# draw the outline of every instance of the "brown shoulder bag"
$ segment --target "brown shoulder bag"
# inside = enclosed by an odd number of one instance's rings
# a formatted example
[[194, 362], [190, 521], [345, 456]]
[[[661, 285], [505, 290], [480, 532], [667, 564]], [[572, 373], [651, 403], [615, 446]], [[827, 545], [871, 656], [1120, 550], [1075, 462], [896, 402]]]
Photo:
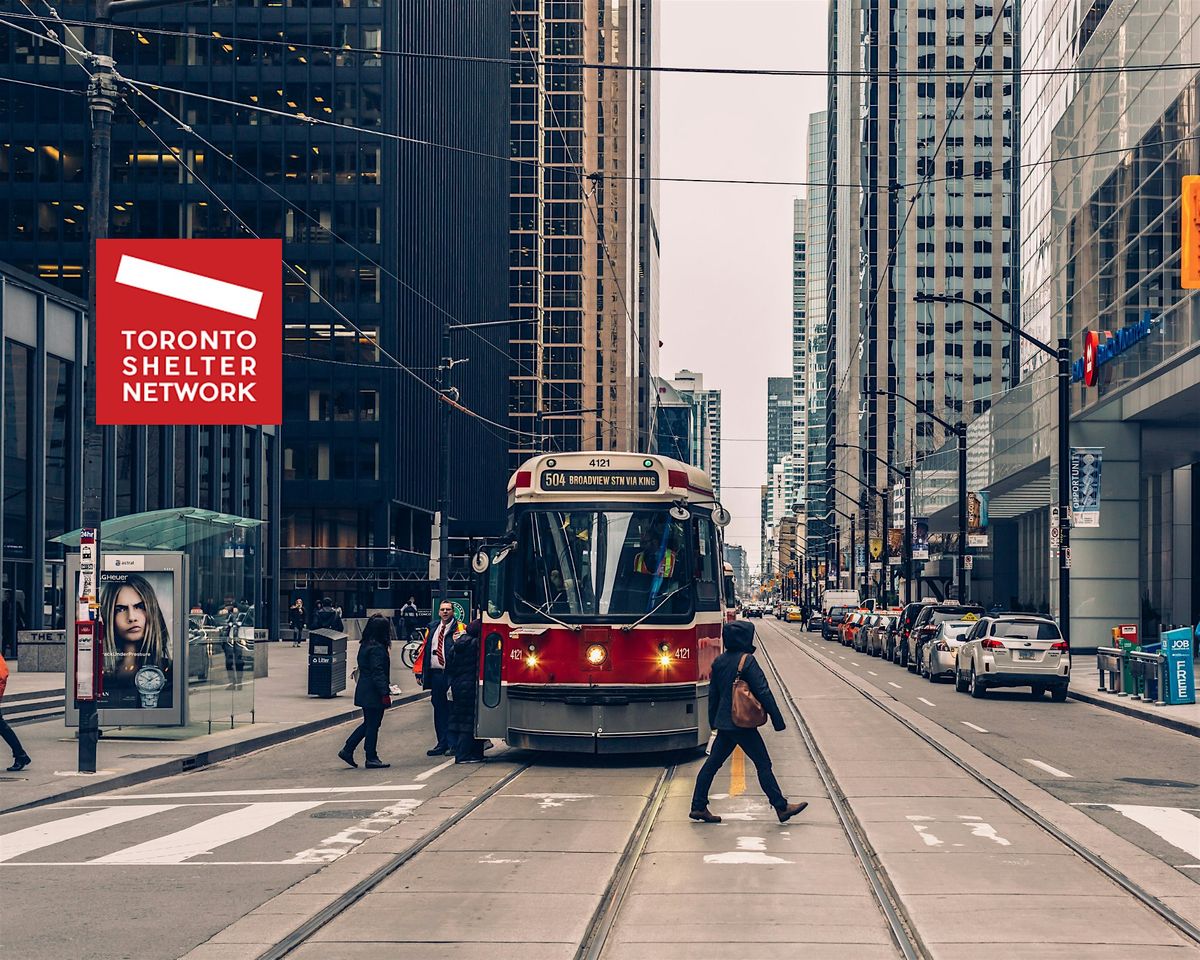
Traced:
[[732, 686], [732, 701], [731, 708], [733, 724], [741, 728], [758, 728], [767, 722], [767, 715], [759, 700], [755, 697], [746, 681], [741, 678], [749, 654], [743, 654], [739, 662]]

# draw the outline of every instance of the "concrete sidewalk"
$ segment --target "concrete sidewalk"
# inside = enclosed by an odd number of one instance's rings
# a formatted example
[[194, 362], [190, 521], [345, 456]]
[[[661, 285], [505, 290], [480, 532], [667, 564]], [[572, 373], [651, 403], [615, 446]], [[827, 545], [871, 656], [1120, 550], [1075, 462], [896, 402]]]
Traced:
[[[186, 728], [162, 727], [108, 729], [99, 741], [96, 774], [78, 774], [75, 730], [66, 728], [62, 718], [21, 725], [14, 728], [33, 763], [20, 773], [0, 773], [0, 813], [86, 796], [187, 771], [310, 734], [360, 717], [360, 711], [353, 705], [353, 681], [347, 691], [329, 700], [306, 695], [307, 650], [284, 643], [271, 643], [269, 677], [254, 680], [255, 722], [239, 717], [235, 726], [208, 731], [207, 723]], [[9, 693], [30, 693], [63, 689], [63, 679], [60, 674], [14, 673], [12, 679], [21, 678], [21, 687], [9, 686]], [[402, 690], [393, 707], [424, 698], [411, 672], [393, 657], [392, 679]]]
[[1075, 699], [1200, 738], [1200, 703], [1183, 705], [1160, 706], [1126, 696], [1100, 691], [1099, 675], [1094, 654], [1082, 654], [1072, 656], [1070, 696]]

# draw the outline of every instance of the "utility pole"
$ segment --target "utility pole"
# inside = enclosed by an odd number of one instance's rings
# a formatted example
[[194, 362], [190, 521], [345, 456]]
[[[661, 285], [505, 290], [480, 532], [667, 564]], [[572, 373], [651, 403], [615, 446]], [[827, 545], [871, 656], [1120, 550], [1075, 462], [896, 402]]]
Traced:
[[904, 542], [904, 562], [906, 603], [914, 603], [914, 564], [912, 556], [912, 523], [911, 480], [912, 468], [908, 467], [904, 472], [904, 503], [905, 501], [903, 534]]
[[956, 560], [957, 567], [956, 576], [958, 587], [958, 602], [965, 602], [969, 599], [966, 578], [967, 524], [967, 433], [965, 423], [960, 420], [957, 425], [958, 441], [958, 458], [959, 514], [958, 518], [959, 544]]
[[[448, 319], [443, 318], [441, 341], [441, 356], [437, 372], [437, 381], [439, 414], [438, 467], [439, 490], [438, 496], [439, 536], [439, 603], [448, 597], [450, 472], [450, 450], [449, 431], [450, 427], [449, 376], [452, 365], [450, 327]], [[435, 612], [438, 604], [434, 604]]]

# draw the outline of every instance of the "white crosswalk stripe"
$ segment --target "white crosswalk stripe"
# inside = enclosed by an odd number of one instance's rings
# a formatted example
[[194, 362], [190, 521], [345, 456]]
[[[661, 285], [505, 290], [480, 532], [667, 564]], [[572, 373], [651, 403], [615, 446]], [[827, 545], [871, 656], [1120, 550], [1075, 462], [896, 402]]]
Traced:
[[5, 862], [43, 848], [82, 837], [100, 830], [174, 809], [178, 805], [170, 804], [145, 805], [147, 804], [105, 808], [30, 827], [0, 836], [0, 862]]
[[281, 802], [260, 802], [210, 818], [183, 830], [118, 851], [90, 862], [99, 865], [146, 865], [183, 863], [193, 857], [211, 853], [217, 848], [260, 832], [296, 814], [320, 805], [320, 800]]
[[1200, 818], [1188, 810], [1168, 807], [1118, 804], [1110, 804], [1111, 808], [1150, 830], [1169, 843], [1196, 858], [1200, 858]]

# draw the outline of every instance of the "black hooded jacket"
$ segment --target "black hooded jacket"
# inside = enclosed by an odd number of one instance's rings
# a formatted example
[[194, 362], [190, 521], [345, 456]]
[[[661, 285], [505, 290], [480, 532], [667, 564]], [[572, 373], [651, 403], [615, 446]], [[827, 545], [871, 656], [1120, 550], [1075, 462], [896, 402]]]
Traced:
[[[744, 621], [725, 623], [723, 630], [724, 652], [714, 660], [711, 671], [708, 708], [710, 728], [718, 730], [738, 730], [732, 719], [732, 689], [741, 655], [754, 653], [754, 626]], [[754, 695], [760, 702], [777, 731], [785, 729], [784, 718], [769, 687], [765, 673], [751, 655], [746, 662], [742, 675]]]

